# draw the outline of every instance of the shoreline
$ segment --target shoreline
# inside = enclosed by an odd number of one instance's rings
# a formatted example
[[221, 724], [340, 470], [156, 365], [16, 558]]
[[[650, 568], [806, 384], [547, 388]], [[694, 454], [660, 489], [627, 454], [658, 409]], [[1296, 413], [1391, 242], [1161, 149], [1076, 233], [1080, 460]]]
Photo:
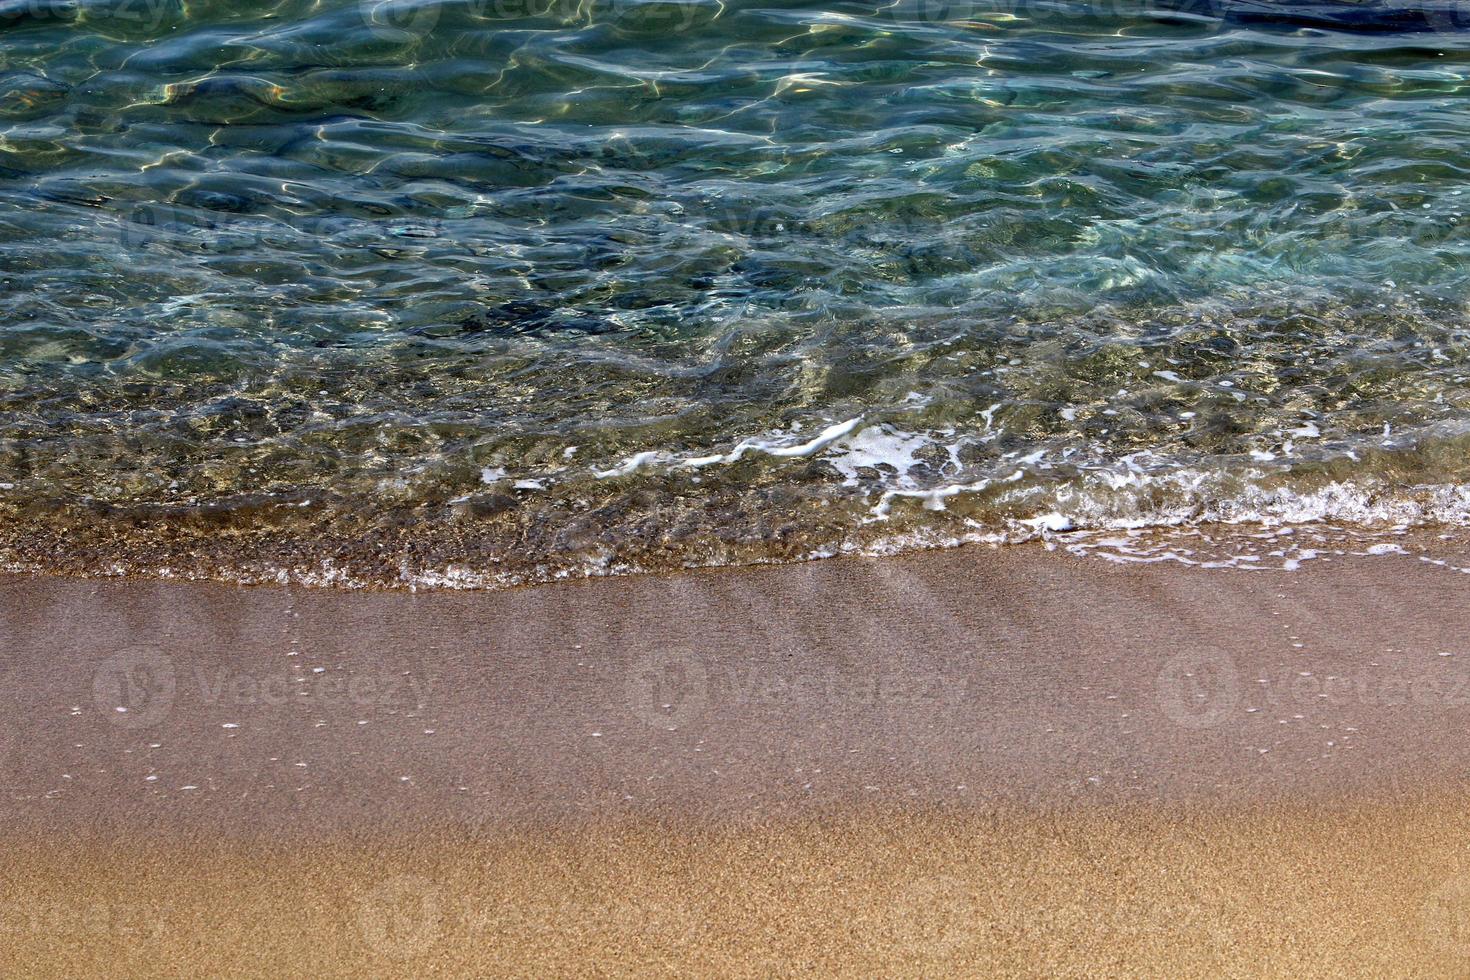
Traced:
[[798, 515], [767, 499], [757, 507], [733, 498], [690, 506], [716, 509], [697, 519], [683, 495], [665, 486], [645, 501], [634, 487], [622, 490], [660, 512], [654, 515], [615, 498], [567, 500], [543, 513], [531, 507], [530, 490], [462, 496], [439, 508], [421, 503], [363, 507], [345, 498], [248, 496], [209, 504], [107, 504], [42, 499], [23, 504], [0, 495], [0, 574], [318, 588], [494, 591], [638, 575], [670, 576], [705, 570], [766, 568], [833, 559], [875, 559], [970, 548], [1045, 547], [1143, 562], [1170, 556], [1183, 563], [1291, 570], [1321, 554], [1360, 555], [1407, 546], [1419, 555], [1449, 551], [1468, 553], [1465, 495], [1458, 486], [1416, 487], [1381, 498], [1362, 488], [1334, 484], [1295, 496], [1289, 491], [1264, 510], [1222, 508], [1179, 523], [1163, 512], [1142, 525], [1030, 510], [979, 521], [945, 504], [948, 491], [885, 491], [877, 505], [823, 499]]
[[[407, 962], [459, 970], [572, 971], [598, 948], [610, 973], [645, 964], [754, 973], [761, 958], [909, 975], [960, 965], [1016, 972], [1242, 967], [1255, 955], [1305, 974], [1410, 963], [1433, 974], [1470, 962], [1470, 873], [1463, 802], [1470, 787], [1470, 595], [1459, 572], [1404, 555], [1314, 561], [1291, 573], [1123, 564], [1022, 547], [600, 579], [491, 593], [371, 591], [0, 575], [5, 840], [3, 960], [33, 973], [81, 969], [116, 956], [123, 972], [153, 972], [195, 942], [231, 962], [347, 964], [389, 972]], [[355, 895], [382, 886], [387, 905], [430, 916], [432, 940], [395, 946], [405, 919], [361, 926]], [[153, 903], [173, 904], [157, 938], [116, 926]], [[87, 954], [57, 945], [76, 930], [102, 930]], [[924, 928], [875, 946], [872, 937], [912, 919]], [[1442, 561], [1470, 567], [1458, 544], [1442, 544]], [[724, 894], [691, 893], [695, 881], [724, 881]], [[101, 927], [66, 917], [100, 908]]]

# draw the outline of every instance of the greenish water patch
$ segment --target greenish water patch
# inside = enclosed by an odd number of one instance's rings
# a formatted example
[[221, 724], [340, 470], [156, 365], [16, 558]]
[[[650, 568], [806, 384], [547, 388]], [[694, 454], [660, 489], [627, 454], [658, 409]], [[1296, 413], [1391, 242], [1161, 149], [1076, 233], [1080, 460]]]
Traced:
[[1029, 3], [776, 4], [520, 0], [328, 3], [37, 0], [0, 6], [0, 506], [0, 551], [19, 566], [213, 575], [492, 584], [598, 571], [807, 557], [1084, 529], [1326, 521], [1375, 527], [1465, 521], [1470, 350], [1465, 311], [1470, 38], [1448, 11], [1421, 5], [1414, 29], [1333, 31], [1200, 5]]

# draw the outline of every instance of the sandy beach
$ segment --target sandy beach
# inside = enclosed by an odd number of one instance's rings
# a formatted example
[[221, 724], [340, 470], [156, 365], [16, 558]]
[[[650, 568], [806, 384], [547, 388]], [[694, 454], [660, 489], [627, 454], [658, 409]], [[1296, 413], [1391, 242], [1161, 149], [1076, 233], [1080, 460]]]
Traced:
[[5, 635], [3, 953], [6, 972], [57, 975], [108, 966], [120, 974], [310, 970], [327, 974], [784, 972], [1219, 975], [1461, 974], [1470, 964], [1470, 819], [1463, 814], [1470, 748], [1470, 654], [1461, 544], [1437, 542], [1442, 565], [1404, 556], [1330, 557], [1284, 573], [1118, 564], [1032, 548], [971, 548], [895, 558], [596, 580], [496, 593], [364, 592], [13, 576], [0, 581], [0, 623]]
[[1162, 0], [1145, 3], [643, 0], [0, 1], [0, 978], [181, 977], [1470, 977], [1470, 5], [1449, 0]]

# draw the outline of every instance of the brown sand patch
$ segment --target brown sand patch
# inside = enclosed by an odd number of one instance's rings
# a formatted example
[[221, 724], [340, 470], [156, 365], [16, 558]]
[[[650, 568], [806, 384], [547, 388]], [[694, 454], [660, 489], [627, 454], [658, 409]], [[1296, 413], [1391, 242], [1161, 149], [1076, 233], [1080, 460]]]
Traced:
[[1344, 976], [1462, 975], [1470, 965], [1470, 817], [1459, 799], [1396, 806], [1258, 806], [1228, 813], [1167, 813], [1151, 810], [955, 817], [919, 811], [883, 811], [754, 827], [643, 824], [473, 837], [431, 835], [315, 846], [70, 847], [13, 841], [0, 880], [1, 967], [7, 975], [711, 975]]

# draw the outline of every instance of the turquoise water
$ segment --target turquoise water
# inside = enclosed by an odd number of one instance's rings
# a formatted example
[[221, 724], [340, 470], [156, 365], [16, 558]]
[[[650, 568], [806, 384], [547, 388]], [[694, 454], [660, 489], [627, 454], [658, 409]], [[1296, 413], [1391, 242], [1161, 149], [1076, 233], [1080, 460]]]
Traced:
[[0, 12], [0, 549], [12, 565], [253, 577], [492, 584], [596, 571], [798, 557], [1092, 529], [1314, 522], [1374, 527], [1467, 522], [1467, 314], [1470, 37], [1457, 5], [1092, 3], [907, 0], [885, 5], [642, 0], [305, 3], [11, 0]]

